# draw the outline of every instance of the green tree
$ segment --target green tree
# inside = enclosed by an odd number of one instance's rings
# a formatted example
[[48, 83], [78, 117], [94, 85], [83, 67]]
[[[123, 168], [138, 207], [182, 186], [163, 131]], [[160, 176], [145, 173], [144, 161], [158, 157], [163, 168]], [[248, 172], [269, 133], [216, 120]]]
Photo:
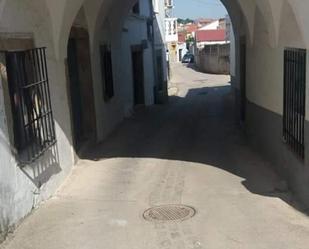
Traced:
[[178, 23], [183, 24], [194, 23], [194, 20], [187, 18], [186, 19], [178, 18], [177, 22], [178, 20]]

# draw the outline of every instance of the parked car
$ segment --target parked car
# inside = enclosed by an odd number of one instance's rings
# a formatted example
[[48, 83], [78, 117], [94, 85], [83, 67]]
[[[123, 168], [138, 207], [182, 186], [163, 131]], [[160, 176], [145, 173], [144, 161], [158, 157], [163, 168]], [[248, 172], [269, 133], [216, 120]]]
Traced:
[[194, 63], [194, 55], [190, 53], [186, 53], [188, 54], [185, 54], [182, 60], [182, 63]]

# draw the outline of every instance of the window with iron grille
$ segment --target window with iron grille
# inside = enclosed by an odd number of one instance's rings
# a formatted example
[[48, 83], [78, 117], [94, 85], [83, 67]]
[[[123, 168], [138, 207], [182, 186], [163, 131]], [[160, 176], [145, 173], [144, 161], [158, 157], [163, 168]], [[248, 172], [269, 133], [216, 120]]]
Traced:
[[107, 101], [111, 99], [114, 95], [114, 84], [113, 77], [112, 58], [111, 47], [107, 45], [103, 45], [100, 47], [101, 57], [101, 62], [103, 82], [103, 92], [104, 100]]
[[283, 136], [285, 141], [296, 154], [303, 160], [305, 156], [304, 134], [305, 114], [306, 90], [306, 50], [289, 48], [290, 49], [285, 49], [284, 56], [284, 105], [283, 128]]
[[56, 143], [55, 129], [51, 103], [46, 58], [46, 48], [38, 48], [24, 51], [5, 52], [6, 58], [6, 63], [10, 97], [13, 121], [14, 139], [14, 144], [19, 160], [21, 164], [26, 164], [34, 162]]

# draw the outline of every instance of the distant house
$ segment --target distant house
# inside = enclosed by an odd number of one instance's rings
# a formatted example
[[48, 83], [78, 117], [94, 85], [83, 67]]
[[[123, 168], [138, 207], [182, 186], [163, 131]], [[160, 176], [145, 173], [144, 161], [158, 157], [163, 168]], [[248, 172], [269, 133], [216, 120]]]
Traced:
[[[195, 36], [195, 48], [194, 52], [196, 59], [196, 64], [200, 71], [208, 73], [225, 74], [230, 74], [230, 42], [226, 40], [226, 29], [213, 29], [205, 30], [200, 30], [196, 31]], [[210, 24], [214, 26], [219, 24], [219, 20], [218, 22]]]
[[196, 32], [198, 30], [198, 26], [195, 24], [189, 24], [185, 26], [185, 29], [188, 34], [192, 34]]
[[177, 62], [178, 60], [178, 50], [177, 46], [178, 42], [178, 33], [177, 22], [177, 18], [165, 18], [165, 29], [166, 35], [165, 37], [167, 45], [169, 61], [172, 62]]
[[186, 24], [178, 24], [178, 31], [179, 33], [183, 33], [186, 34], [186, 39], [193, 38], [195, 34], [195, 33], [198, 29], [198, 25], [197, 25], [193, 23], [190, 23]]
[[227, 24], [228, 20], [226, 16], [225, 18], [220, 18], [219, 21], [219, 29], [226, 29]]
[[213, 20], [212, 22], [205, 25], [199, 28], [199, 30], [210, 30], [221, 29], [219, 30], [223, 29], [227, 29], [226, 28], [229, 22], [229, 18], [227, 17], [225, 18], [221, 18], [217, 20]]
[[203, 27], [215, 21], [214, 19], [208, 18], [199, 18], [201, 19], [197, 19], [195, 22], [198, 27], [199, 28]]
[[216, 20], [206, 25], [201, 27], [201, 28], [198, 29], [200, 30], [215, 30], [220, 29], [220, 24], [219, 20]]
[[[150, 105], [158, 102], [161, 94], [167, 86], [166, 54], [164, 25], [164, 21], [158, 22], [165, 16], [163, 3], [154, 1], [152, 7], [150, 1], [139, 0], [133, 7], [124, 22], [121, 43], [123, 61], [128, 65], [122, 72], [123, 76], [126, 80], [128, 88], [125, 89], [128, 93], [124, 101], [124, 111], [126, 116], [130, 116], [136, 106], [143, 105]], [[154, 15], [155, 21], [149, 21]], [[151, 8], [153, 8], [153, 12], [149, 12]], [[159, 32], [151, 32], [152, 29]]]
[[227, 43], [226, 38], [226, 31], [222, 29], [223, 30], [200, 30], [196, 31], [195, 36], [195, 45], [196, 49], [203, 49], [205, 45], [218, 44], [222, 44]]
[[181, 43], [185, 43], [186, 41], [186, 32], [179, 32], [178, 35], [178, 42]]

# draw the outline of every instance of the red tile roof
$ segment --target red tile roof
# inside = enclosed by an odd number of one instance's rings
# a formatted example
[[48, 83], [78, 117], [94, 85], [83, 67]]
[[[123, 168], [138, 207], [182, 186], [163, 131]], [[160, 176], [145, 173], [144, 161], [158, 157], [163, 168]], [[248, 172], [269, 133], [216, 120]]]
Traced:
[[195, 24], [189, 24], [191, 25], [186, 25], [185, 28], [185, 30], [189, 33], [197, 32], [195, 31], [198, 30], [198, 26]]
[[186, 41], [186, 33], [178, 33], [178, 42], [181, 43], [185, 43]]
[[225, 34], [226, 36], [225, 30], [198, 30], [196, 33], [196, 41], [199, 42], [204, 42], [221, 41], [225, 41]]

